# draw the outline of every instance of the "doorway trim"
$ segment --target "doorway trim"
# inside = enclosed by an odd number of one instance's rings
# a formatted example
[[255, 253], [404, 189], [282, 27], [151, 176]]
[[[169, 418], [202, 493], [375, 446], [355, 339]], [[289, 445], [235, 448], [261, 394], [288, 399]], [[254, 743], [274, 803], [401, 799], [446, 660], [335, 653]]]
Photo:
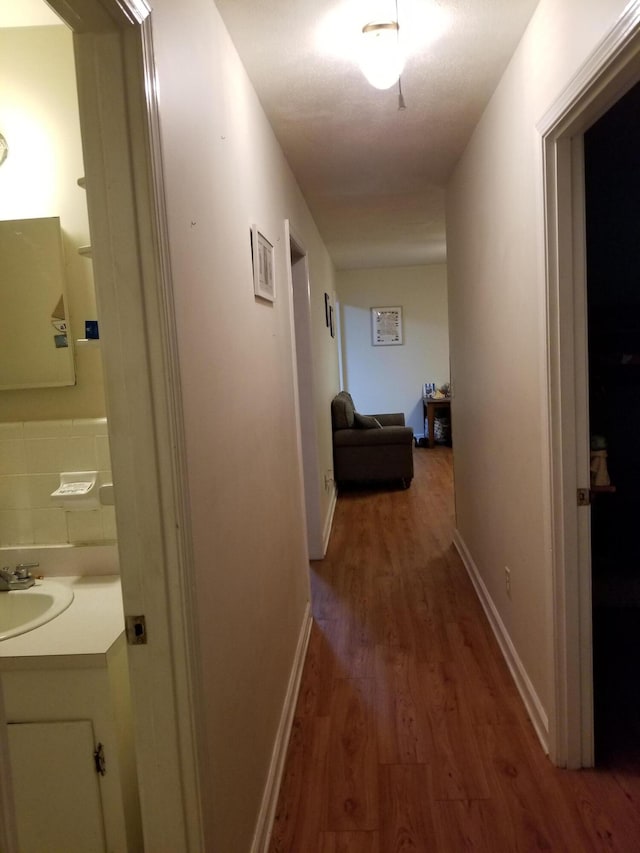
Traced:
[[[311, 317], [309, 269], [307, 251], [287, 219], [285, 223], [285, 239], [289, 293], [290, 324], [292, 335], [292, 350], [294, 354], [294, 393], [297, 418], [298, 450], [305, 510], [307, 545], [309, 559], [323, 559], [326, 548], [321, 516], [320, 495], [320, 483], [318, 469], [318, 440], [315, 413], [312, 328]], [[297, 257], [293, 261], [293, 252]]]
[[199, 657], [181, 394], [167, 228], [150, 5], [144, 0], [47, 0], [73, 30], [80, 117], [97, 298], [102, 332], [101, 340], [113, 472], [117, 491], [116, 512], [124, 613], [146, 615], [148, 644], [127, 647], [133, 701], [134, 735], [145, 849], [201, 853], [205, 848], [201, 792], [207, 784], [201, 746], [204, 741]]
[[587, 332], [586, 317], [586, 254], [583, 145], [584, 132], [640, 78], [640, 0], [632, 0], [614, 25], [536, 126], [541, 135], [544, 185], [544, 230], [546, 273], [546, 305], [545, 350], [547, 354], [547, 435], [550, 464], [549, 477], [552, 548], [551, 610], [553, 625], [553, 658], [554, 692], [550, 726], [549, 750], [552, 761], [559, 766], [574, 768], [594, 766], [594, 745], [590, 537], [590, 515], [586, 508], [577, 506], [577, 488], [589, 488], [589, 436]]

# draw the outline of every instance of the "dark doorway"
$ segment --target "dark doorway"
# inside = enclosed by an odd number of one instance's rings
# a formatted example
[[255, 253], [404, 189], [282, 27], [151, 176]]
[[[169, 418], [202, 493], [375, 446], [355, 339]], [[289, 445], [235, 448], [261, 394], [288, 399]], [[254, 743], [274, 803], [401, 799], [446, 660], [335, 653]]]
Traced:
[[[592, 533], [595, 739], [596, 765], [618, 765], [640, 759], [640, 264], [640, 84], [636, 85], [587, 131], [584, 138], [585, 155], [590, 422], [592, 450], [606, 450], [606, 462], [613, 490], [604, 488], [594, 496], [591, 511]], [[602, 467], [602, 454], [591, 459]]]

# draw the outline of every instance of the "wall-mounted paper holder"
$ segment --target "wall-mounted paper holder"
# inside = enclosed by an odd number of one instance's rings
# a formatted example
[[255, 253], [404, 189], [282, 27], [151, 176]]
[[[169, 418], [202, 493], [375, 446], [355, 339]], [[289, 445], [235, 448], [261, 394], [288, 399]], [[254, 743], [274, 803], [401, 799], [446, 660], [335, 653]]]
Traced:
[[95, 471], [85, 471], [83, 472], [61, 472], [60, 477], [60, 486], [51, 495], [52, 501], [58, 506], [70, 511], [75, 510], [87, 510], [99, 508], [100, 504], [97, 482], [99, 473]]

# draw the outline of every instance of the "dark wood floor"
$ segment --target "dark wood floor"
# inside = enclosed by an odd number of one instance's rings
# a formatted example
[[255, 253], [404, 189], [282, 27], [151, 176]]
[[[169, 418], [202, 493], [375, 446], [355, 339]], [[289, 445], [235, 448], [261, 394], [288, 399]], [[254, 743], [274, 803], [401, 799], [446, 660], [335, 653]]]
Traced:
[[313, 625], [272, 837], [271, 853], [384, 853], [554, 851], [640, 851], [640, 779], [637, 762], [606, 771], [563, 771], [554, 768], [543, 754], [457, 553], [452, 546], [453, 507], [450, 448], [415, 449], [416, 477], [410, 489], [344, 493], [339, 499], [326, 560], [312, 564]]

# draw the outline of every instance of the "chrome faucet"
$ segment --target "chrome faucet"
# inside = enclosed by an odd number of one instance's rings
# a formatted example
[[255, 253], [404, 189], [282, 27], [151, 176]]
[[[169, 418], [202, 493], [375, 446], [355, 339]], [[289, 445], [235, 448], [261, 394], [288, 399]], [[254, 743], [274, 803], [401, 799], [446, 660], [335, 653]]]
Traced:
[[32, 587], [35, 583], [35, 578], [30, 574], [29, 569], [40, 565], [36, 562], [34, 563], [21, 563], [13, 570], [6, 566], [0, 569], [0, 591], [24, 590]]

